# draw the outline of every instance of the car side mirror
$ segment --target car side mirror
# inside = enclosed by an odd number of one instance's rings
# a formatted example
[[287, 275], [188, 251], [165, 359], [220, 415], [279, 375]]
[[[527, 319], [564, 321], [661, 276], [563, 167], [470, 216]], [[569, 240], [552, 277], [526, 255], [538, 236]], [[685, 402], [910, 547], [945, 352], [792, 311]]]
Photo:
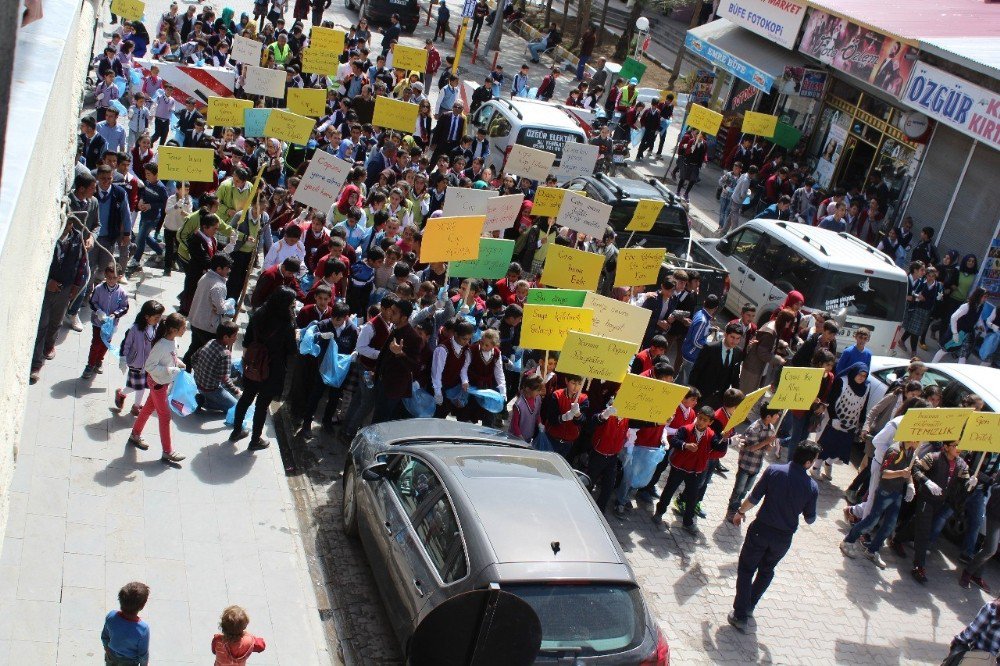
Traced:
[[585, 489], [589, 492], [593, 485], [591, 478], [585, 473], [579, 470], [574, 469], [578, 479]]
[[378, 480], [385, 477], [388, 469], [388, 464], [383, 461], [378, 461], [364, 469], [362, 473], [362, 478], [369, 482]]
[[732, 251], [732, 247], [729, 238], [721, 238], [717, 245], [717, 248], [719, 252], [725, 255], [729, 255]]

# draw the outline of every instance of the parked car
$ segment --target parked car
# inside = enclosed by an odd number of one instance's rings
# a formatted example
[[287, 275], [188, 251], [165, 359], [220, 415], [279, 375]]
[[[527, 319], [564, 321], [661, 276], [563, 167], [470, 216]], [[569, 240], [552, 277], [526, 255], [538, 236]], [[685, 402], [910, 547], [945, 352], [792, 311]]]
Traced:
[[366, 18], [371, 26], [389, 25], [391, 14], [398, 14], [401, 28], [406, 34], [413, 34], [420, 19], [420, 7], [417, 0], [345, 0], [345, 4], [348, 9], [358, 9], [360, 16]]
[[[927, 370], [921, 382], [926, 386], [936, 383], [942, 390], [942, 406], [949, 407], [958, 406], [963, 397], [971, 393], [979, 395], [986, 403], [986, 411], [1000, 412], [1000, 369], [970, 364], [944, 363], [927, 363]], [[869, 404], [874, 405], [884, 396], [888, 386], [905, 375], [909, 360], [901, 358], [880, 356], [873, 356], [871, 366], [872, 389]]]
[[643, 664], [667, 666], [669, 659], [667, 643], [647, 609], [634, 574], [610, 528], [575, 471], [556, 453], [536, 451], [509, 434], [485, 427], [438, 419], [413, 419], [369, 426], [353, 440], [344, 473], [343, 527], [348, 534], [360, 537], [394, 629], [405, 654], [415, 630], [432, 609], [463, 592], [486, 589], [495, 584], [527, 601], [541, 620], [542, 641], [537, 663]]

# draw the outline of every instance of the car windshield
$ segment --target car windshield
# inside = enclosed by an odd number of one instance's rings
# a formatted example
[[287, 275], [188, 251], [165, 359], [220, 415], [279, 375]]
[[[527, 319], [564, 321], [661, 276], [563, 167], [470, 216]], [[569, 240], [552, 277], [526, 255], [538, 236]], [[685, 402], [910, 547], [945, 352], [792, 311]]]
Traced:
[[643, 606], [638, 588], [634, 586], [606, 584], [551, 584], [529, 585], [507, 585], [503, 588], [524, 599], [535, 611], [541, 621], [542, 631], [541, 653], [566, 650], [581, 650], [581, 655], [615, 653], [634, 648], [642, 642], [645, 629]]
[[848, 316], [852, 315], [898, 322], [902, 320], [905, 303], [906, 282], [865, 275], [832, 271], [825, 271], [818, 281], [817, 289], [810, 290], [808, 306], [834, 313], [846, 308]]

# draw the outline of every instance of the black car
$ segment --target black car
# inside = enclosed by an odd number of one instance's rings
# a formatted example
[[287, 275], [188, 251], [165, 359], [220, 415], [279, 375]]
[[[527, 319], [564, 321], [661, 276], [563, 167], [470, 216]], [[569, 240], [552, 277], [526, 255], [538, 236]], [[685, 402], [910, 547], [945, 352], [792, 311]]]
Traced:
[[398, 14], [402, 30], [408, 34], [412, 34], [415, 30], [420, 18], [420, 7], [417, 0], [345, 0], [346, 6], [350, 9], [357, 8], [361, 16], [367, 19], [370, 25], [375, 26], [389, 25], [392, 14]]

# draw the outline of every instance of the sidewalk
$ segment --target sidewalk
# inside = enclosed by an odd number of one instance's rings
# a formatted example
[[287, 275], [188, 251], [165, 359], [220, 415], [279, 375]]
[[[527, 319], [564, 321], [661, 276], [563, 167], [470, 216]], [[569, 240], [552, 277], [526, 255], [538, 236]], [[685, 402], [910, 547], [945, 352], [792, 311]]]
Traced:
[[[90, 382], [79, 380], [90, 344], [89, 322], [83, 334], [64, 328], [56, 357], [44, 366], [40, 382], [28, 390], [26, 415], [11, 492], [11, 511], [0, 559], [0, 664], [102, 664], [100, 635], [106, 611], [117, 608], [117, 590], [132, 579], [147, 582], [152, 592], [143, 616], [151, 625], [151, 664], [209, 664], [209, 646], [223, 608], [233, 603], [246, 607], [251, 619], [249, 631], [266, 639], [267, 651], [252, 658], [255, 665], [326, 665], [338, 660], [330, 655], [300, 535], [300, 526], [277, 446], [251, 455], [244, 440], [234, 447], [219, 414], [173, 418], [174, 449], [188, 457], [177, 470], [159, 462], [159, 440], [154, 416], [144, 434], [152, 447], [145, 453], [125, 444], [134, 417], [112, 412], [114, 391], [125, 379], [109, 353], [103, 373]], [[133, 278], [126, 287], [134, 299], [122, 325], [131, 326], [140, 303], [154, 297], [172, 310], [183, 280], [182, 272], [165, 279], [157, 269], [147, 269], [145, 282]], [[178, 347], [184, 351], [190, 339], [186, 335]]]

